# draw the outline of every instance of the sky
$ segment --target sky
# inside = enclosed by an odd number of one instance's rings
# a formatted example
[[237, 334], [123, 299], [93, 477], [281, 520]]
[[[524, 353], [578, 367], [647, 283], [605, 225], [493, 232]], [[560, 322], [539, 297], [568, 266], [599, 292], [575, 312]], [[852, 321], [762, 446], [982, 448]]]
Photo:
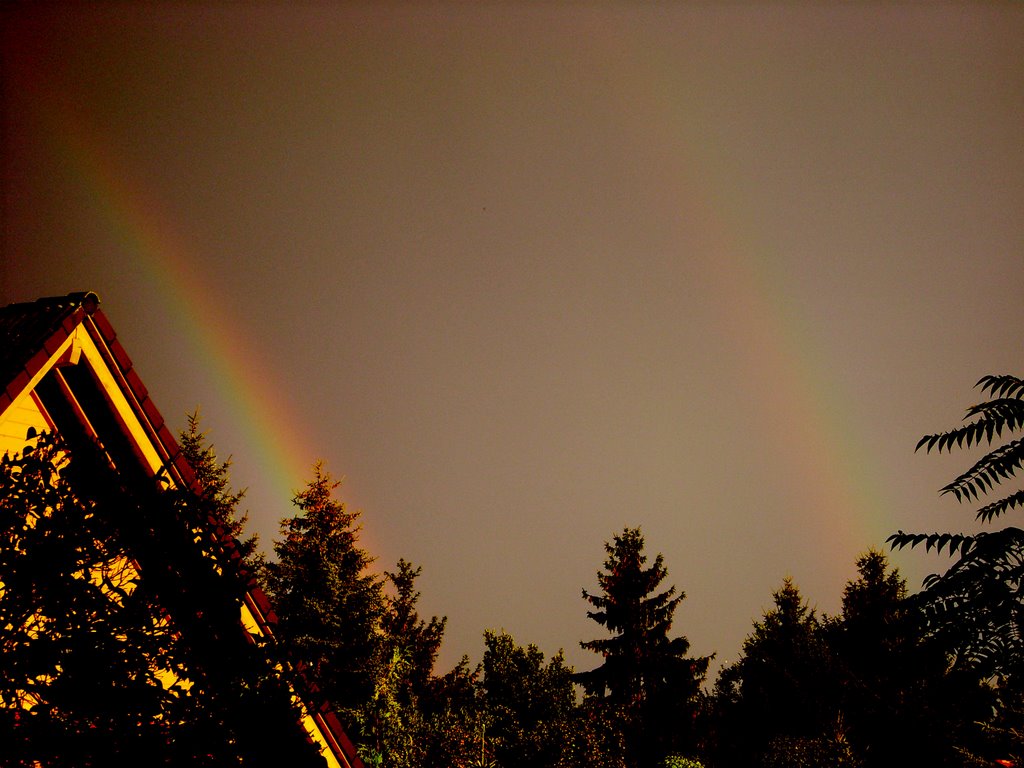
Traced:
[[[196, 407], [219, 455], [233, 458], [231, 477], [267, 550], [318, 458], [342, 484], [339, 498], [361, 511], [362, 541], [383, 573], [403, 557], [420, 567], [421, 612], [449, 617], [438, 670], [482, 657], [484, 629], [504, 630], [585, 670], [599, 661], [578, 642], [603, 636], [580, 592], [596, 590], [606, 542], [626, 527], [641, 526], [650, 556], [662, 553], [670, 583], [687, 593], [672, 627], [718, 667], [731, 660], [787, 575], [820, 613], [835, 614], [858, 557], [896, 531], [977, 530], [972, 511], [936, 493], [973, 459], [913, 452], [919, 436], [956, 426], [984, 373], [1022, 373], [1024, 306], [1024, 4], [600, 3], [187, 3], [10, 4], [2, 13], [2, 226], [0, 230], [0, 303], [93, 289], [163, 415], [180, 430]], [[914, 590], [948, 559], [904, 551], [891, 556]]]

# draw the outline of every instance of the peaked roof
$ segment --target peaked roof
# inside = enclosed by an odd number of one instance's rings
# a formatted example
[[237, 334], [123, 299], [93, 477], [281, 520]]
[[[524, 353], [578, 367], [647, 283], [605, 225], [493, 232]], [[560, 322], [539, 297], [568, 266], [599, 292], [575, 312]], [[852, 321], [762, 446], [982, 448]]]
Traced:
[[[158, 466], [142, 467], [152, 477], [159, 471], [165, 472], [175, 485], [201, 495], [202, 490], [192, 469], [118, 339], [115, 331], [99, 306], [100, 299], [94, 292], [76, 292], [60, 297], [41, 298], [33, 302], [10, 304], [0, 310], [0, 417], [24, 395], [35, 387], [50, 370], [64, 361], [78, 362], [78, 343], [85, 342], [76, 334], [85, 333], [141, 429], [147, 450], [154, 453]], [[260, 635], [273, 639], [277, 620], [267, 596], [242, 563], [238, 543], [215, 518], [211, 517], [202, 523], [209, 538], [233, 563], [245, 589], [242, 602]], [[320, 695], [316, 685], [299, 670], [296, 681], [296, 693], [305, 705], [337, 763], [350, 768], [364, 768], [353, 746], [328, 702]]]

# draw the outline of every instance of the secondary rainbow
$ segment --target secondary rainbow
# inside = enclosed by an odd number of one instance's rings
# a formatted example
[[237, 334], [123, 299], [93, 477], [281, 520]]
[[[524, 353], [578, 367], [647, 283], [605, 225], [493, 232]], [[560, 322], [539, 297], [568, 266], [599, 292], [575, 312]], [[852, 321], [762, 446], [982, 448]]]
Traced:
[[711, 247], [691, 257], [703, 259], [709, 294], [721, 297], [720, 324], [747, 358], [745, 366], [752, 380], [750, 391], [761, 400], [759, 410], [786, 430], [769, 430], [776, 444], [759, 447], [763, 452], [778, 449], [799, 457], [802, 463], [789, 471], [794, 498], [802, 499], [807, 530], [815, 530], [822, 552], [834, 559], [834, 579], [848, 578], [854, 556], [870, 547], [880, 547], [893, 529], [885, 499], [891, 497], [878, 483], [884, 474], [877, 467], [877, 459], [867, 450], [857, 425], [849, 418], [849, 397], [842, 382], [830, 374], [829, 354], [796, 304], [787, 300], [785, 276], [779, 273], [780, 254], [753, 231], [740, 188], [726, 181], [744, 178], [744, 169], [731, 166], [730, 153], [718, 137], [695, 121], [667, 63], [658, 60], [660, 48], [642, 39], [640, 23], [632, 24], [624, 14], [611, 29], [592, 22], [589, 39], [602, 41], [601, 75], [615, 83], [610, 92], [630, 95], [631, 102], [618, 110], [624, 130], [635, 136], [639, 152], [645, 147], [675, 147], [674, 152], [658, 157], [663, 177], [652, 182], [672, 191], [680, 227], [697, 225]]

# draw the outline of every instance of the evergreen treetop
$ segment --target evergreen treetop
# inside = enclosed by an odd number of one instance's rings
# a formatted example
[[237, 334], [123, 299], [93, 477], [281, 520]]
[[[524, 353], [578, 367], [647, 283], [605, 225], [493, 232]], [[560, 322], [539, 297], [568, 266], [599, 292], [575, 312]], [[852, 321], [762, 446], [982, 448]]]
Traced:
[[592, 594], [583, 589], [583, 597], [594, 607], [586, 614], [609, 631], [612, 636], [581, 642], [581, 647], [602, 655], [603, 662], [598, 668], [574, 676], [586, 692], [609, 716], [621, 718], [627, 762], [630, 766], [652, 766], [669, 754], [692, 752], [697, 741], [693, 726], [700, 696], [700, 689], [711, 657], [688, 658], [689, 643], [685, 636], [670, 637], [674, 612], [685, 596], [673, 586], [658, 592], [668, 573], [660, 553], [648, 567], [640, 528], [626, 528], [605, 545], [607, 556], [603, 571], [596, 574], [602, 593]]
[[602, 655], [605, 663], [591, 672], [581, 674], [578, 678], [588, 694], [602, 697], [606, 695], [617, 703], [627, 705], [641, 702], [656, 678], [658, 666], [670, 659], [683, 657], [690, 647], [686, 637], [669, 638], [674, 611], [686, 595], [672, 586], [660, 593], [655, 592], [668, 574], [660, 553], [650, 567], [645, 568], [644, 539], [639, 528], [626, 529], [604, 545], [608, 556], [604, 564], [605, 571], [596, 575], [602, 593], [591, 594], [584, 588], [583, 597], [595, 608], [586, 614], [610, 632], [612, 636], [581, 642], [581, 647]]
[[381, 622], [385, 606], [381, 579], [368, 570], [374, 559], [359, 544], [358, 511], [351, 511], [333, 496], [339, 485], [319, 462], [314, 466], [314, 478], [292, 500], [298, 512], [280, 522], [281, 537], [274, 545], [278, 560], [266, 564], [266, 579], [280, 622], [280, 632], [296, 657], [313, 668], [315, 676], [333, 702], [342, 707], [356, 706], [368, 700], [373, 690], [372, 672], [378, 651]]
[[223, 462], [219, 461], [215, 448], [208, 440], [208, 433], [200, 428], [200, 413], [197, 409], [187, 416], [188, 425], [179, 434], [179, 447], [191, 466], [209, 509], [228, 534], [237, 540], [243, 563], [258, 569], [262, 558], [258, 552], [259, 536], [255, 533], [245, 536], [248, 512], [238, 515], [237, 509], [247, 490], [232, 490], [230, 483], [230, 469], [233, 461], [230, 456]]

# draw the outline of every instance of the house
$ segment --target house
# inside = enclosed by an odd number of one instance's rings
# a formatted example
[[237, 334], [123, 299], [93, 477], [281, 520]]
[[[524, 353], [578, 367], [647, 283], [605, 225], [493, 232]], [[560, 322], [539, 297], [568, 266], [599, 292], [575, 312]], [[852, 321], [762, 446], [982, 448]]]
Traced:
[[[74, 457], [77, 450], [91, 455], [107, 469], [97, 474], [108, 493], [119, 493], [113, 486], [136, 489], [154, 499], [172, 489], [200, 492], [193, 472], [106, 317], [95, 293], [76, 293], [13, 305], [0, 309], [0, 455], [23, 452], [27, 437], [45, 432], [57, 434]], [[276, 618], [263, 591], [241, 563], [236, 542], [211, 518], [166, 524], [159, 534], [161, 547], [147, 546], [140, 538], [140, 551], [129, 564], [146, 578], [171, 570], [168, 563], [197, 562], [195, 553], [185, 551], [195, 542], [196, 551], [217, 551], [219, 564], [197, 576], [166, 582], [165, 592], [174, 594], [176, 607], [168, 611], [194, 614], [184, 625], [198, 627], [196, 642], [216, 645], [212, 652], [228, 659], [256, 646], [273, 645]], [[318, 696], [316, 687], [299, 673], [285, 675], [281, 663], [274, 667], [292, 697], [292, 706], [283, 710], [295, 714], [295, 722], [275, 724], [282, 734], [294, 734], [313, 746], [331, 768], [363, 768], [355, 749], [329, 705]], [[209, 596], [210, 591], [229, 596], [218, 603]], [[209, 590], [210, 578], [218, 580], [218, 589]], [[218, 613], [219, 624], [209, 619], [212, 612]]]

